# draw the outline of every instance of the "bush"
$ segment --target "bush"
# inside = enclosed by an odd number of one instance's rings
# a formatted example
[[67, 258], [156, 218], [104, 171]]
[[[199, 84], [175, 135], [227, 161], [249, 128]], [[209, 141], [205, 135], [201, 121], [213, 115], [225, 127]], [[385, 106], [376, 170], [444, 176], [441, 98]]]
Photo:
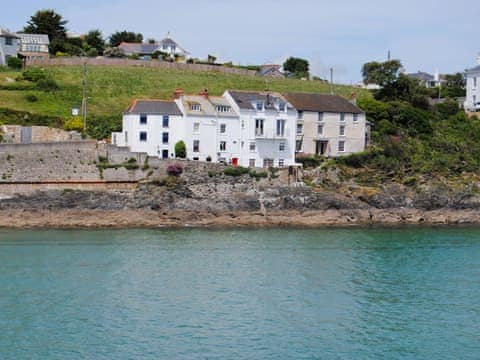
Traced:
[[90, 57], [97, 57], [99, 54], [97, 49], [95, 48], [90, 48], [87, 52], [87, 56]]
[[36, 102], [38, 101], [38, 97], [36, 95], [32, 94], [27, 94], [25, 97], [26, 101], [31, 102]]
[[22, 76], [25, 80], [33, 82], [37, 82], [40, 80], [48, 78], [44, 70], [44, 69], [36, 67], [31, 67], [22, 72]]
[[171, 164], [167, 167], [166, 171], [169, 176], [173, 176], [176, 177], [180, 176], [183, 172], [183, 167], [179, 164]]
[[178, 158], [186, 158], [186, 145], [184, 141], [180, 141], [175, 144], [175, 156]]
[[72, 118], [65, 121], [64, 129], [68, 131], [79, 131], [79, 132], [83, 131], [83, 120], [79, 117], [74, 117], [76, 118]]
[[46, 92], [51, 92], [56, 91], [59, 89], [59, 85], [57, 83], [54, 79], [42, 79], [38, 81], [36, 87], [37, 89]]
[[250, 173], [249, 172], [249, 169], [244, 167], [239, 166], [235, 167], [231, 166], [229, 166], [224, 169], [224, 174], [228, 176], [233, 176], [235, 177]]
[[268, 177], [268, 173], [266, 172], [258, 172], [258, 173], [254, 170], [253, 170], [249, 172], [250, 177], [254, 178], [258, 180], [261, 178], [266, 178]]
[[296, 156], [296, 161], [300, 163], [305, 167], [318, 167], [324, 160], [325, 159], [316, 155], [308, 154], [300, 154]]
[[338, 163], [342, 164], [356, 168], [360, 168], [368, 163], [378, 155], [378, 154], [377, 150], [367, 150], [367, 151], [356, 153], [338, 158], [337, 161]]
[[7, 63], [8, 67], [12, 69], [21, 69], [23, 64], [22, 60], [16, 57], [10, 57], [9, 59], [8, 57]]

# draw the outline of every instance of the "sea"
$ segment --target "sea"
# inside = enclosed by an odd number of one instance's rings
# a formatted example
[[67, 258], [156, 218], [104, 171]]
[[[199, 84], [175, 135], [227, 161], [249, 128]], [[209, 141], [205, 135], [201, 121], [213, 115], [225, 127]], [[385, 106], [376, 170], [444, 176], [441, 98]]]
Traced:
[[262, 229], [208, 230], [204, 229], [56, 230], [0, 230], [0, 359], [480, 359], [480, 227], [404, 227], [390, 228]]

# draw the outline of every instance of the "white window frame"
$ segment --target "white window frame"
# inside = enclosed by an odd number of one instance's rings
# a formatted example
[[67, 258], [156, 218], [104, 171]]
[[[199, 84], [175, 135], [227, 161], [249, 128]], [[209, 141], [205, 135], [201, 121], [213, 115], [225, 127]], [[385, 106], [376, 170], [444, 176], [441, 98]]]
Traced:
[[345, 152], [345, 148], [346, 142], [345, 140], [340, 140], [338, 143], [338, 152], [341, 153]]
[[252, 152], [256, 152], [256, 143], [254, 142], [250, 142], [249, 147], [249, 151]]
[[[318, 123], [317, 126], [317, 135], [322, 136], [324, 135], [324, 123]], [[321, 131], [318, 130], [322, 129], [321, 130]]]
[[279, 145], [279, 151], [281, 152], [285, 152], [286, 150], [286, 143], [284, 142], [280, 142]]
[[220, 124], [220, 132], [221, 134], [225, 134], [226, 133], [226, 129], [227, 125], [225, 123], [221, 123], [223, 124]]
[[194, 122], [193, 125], [193, 133], [199, 133], [200, 131], [200, 123], [198, 122]]
[[339, 127], [339, 136], [345, 136], [346, 132], [346, 125], [342, 124]]
[[220, 141], [219, 148], [219, 150], [224, 152], [225, 151], [226, 151], [227, 146], [227, 142], [225, 141]]

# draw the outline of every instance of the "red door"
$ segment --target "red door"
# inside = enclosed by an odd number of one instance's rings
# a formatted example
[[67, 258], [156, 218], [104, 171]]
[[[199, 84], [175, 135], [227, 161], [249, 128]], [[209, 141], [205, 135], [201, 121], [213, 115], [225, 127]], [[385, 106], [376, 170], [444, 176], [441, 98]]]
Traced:
[[232, 165], [234, 166], [238, 166], [238, 158], [232, 158]]

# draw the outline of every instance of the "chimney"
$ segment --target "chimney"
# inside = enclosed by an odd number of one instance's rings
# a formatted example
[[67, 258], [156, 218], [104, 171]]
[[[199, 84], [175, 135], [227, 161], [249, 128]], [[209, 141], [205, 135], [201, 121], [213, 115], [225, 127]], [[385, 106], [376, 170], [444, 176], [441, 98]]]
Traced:
[[350, 98], [349, 102], [353, 104], [354, 105], [358, 104], [357, 103], [357, 96], [355, 92], [352, 92], [350, 96]]
[[175, 90], [173, 94], [174, 99], [179, 99], [180, 97], [184, 95], [184, 93], [183, 89], [179, 88], [175, 89]]
[[205, 88], [201, 91], [200, 91], [199, 95], [205, 97], [207, 100], [209, 97], [208, 90], [209, 89]]

